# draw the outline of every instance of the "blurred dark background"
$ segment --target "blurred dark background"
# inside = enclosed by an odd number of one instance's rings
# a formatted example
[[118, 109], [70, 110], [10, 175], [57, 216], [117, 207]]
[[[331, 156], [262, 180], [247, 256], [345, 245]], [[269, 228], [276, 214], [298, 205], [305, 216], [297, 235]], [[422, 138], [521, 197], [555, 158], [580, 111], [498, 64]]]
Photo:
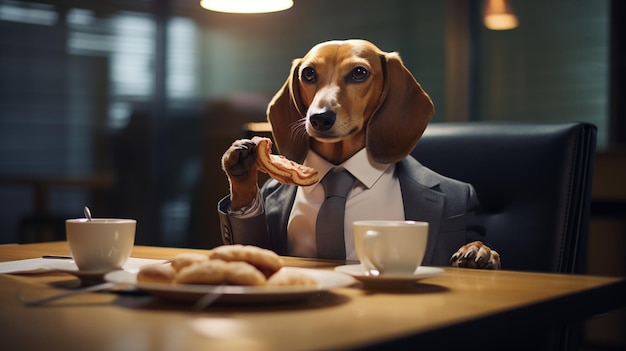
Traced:
[[[265, 120], [265, 106], [287, 77], [292, 59], [303, 55], [316, 43], [332, 39], [365, 38], [387, 51], [398, 51], [408, 67], [436, 103], [435, 122], [488, 120], [587, 121], [598, 126], [598, 151], [595, 169], [588, 271], [593, 274], [625, 275], [626, 269], [626, 209], [625, 102], [624, 2], [619, 0], [509, 0], [520, 21], [518, 28], [504, 31], [489, 30], [482, 24], [483, 0], [295, 0], [294, 8], [278, 13], [247, 15], [223, 14], [201, 9], [198, 0], [42, 0], [30, 1], [0, 0], [0, 244], [64, 239], [63, 219], [82, 216], [82, 207], [88, 204], [94, 216], [137, 218], [138, 224], [136, 244], [148, 245], [207, 248], [220, 244], [216, 202], [228, 192], [227, 180], [220, 168], [220, 157], [232, 141], [242, 136], [242, 123]], [[591, 339], [610, 345], [624, 345], [624, 313], [610, 326], [591, 327]]]

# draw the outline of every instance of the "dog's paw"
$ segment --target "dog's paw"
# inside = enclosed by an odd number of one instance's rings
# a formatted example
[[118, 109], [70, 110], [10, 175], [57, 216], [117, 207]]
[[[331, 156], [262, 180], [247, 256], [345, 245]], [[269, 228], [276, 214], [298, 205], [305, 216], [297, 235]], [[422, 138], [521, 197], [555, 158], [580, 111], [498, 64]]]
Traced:
[[255, 156], [255, 150], [256, 144], [250, 140], [246, 139], [235, 140], [222, 156], [221, 164], [224, 171], [230, 179], [235, 180], [240, 182], [245, 181], [249, 178], [251, 174], [256, 175]]
[[231, 210], [239, 210], [253, 203], [258, 194], [258, 178], [255, 152], [256, 144], [250, 140], [246, 139], [241, 139], [236, 141], [227, 149], [222, 158], [222, 167], [229, 180], [230, 186]]
[[457, 267], [487, 269], [500, 269], [501, 266], [499, 253], [485, 245], [480, 241], [475, 241], [461, 247], [457, 252], [453, 254], [450, 260], [452, 266]]

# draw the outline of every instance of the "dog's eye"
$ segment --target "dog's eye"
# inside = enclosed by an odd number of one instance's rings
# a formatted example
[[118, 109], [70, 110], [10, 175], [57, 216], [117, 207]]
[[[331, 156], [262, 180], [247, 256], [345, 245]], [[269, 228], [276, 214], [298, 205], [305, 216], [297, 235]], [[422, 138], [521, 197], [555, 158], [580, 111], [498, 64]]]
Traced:
[[369, 71], [363, 67], [355, 67], [357, 68], [353, 69], [348, 78], [351, 81], [357, 82], [361, 82], [365, 80], [369, 75]]
[[314, 68], [308, 67], [304, 67], [301, 74], [301, 79], [308, 83], [312, 83], [316, 82], [317, 78], [317, 74]]

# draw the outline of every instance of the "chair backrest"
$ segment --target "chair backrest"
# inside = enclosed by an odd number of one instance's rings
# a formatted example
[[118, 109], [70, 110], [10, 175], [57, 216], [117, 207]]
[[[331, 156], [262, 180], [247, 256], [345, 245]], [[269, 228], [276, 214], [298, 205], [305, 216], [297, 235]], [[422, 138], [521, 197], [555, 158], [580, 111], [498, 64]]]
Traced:
[[463, 122], [459, 123], [431, 123], [428, 127], [412, 154], [422, 164], [445, 176], [468, 182], [474, 185], [481, 203], [480, 217], [484, 222], [488, 243], [501, 254], [503, 269], [568, 273], [583, 273], [585, 269], [593, 166], [595, 157], [596, 127], [586, 123]]

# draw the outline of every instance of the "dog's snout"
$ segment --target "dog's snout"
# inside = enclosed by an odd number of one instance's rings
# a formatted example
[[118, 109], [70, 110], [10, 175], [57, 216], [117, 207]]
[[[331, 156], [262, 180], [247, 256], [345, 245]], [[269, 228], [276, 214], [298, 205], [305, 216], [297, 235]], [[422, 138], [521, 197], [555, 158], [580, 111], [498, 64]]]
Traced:
[[329, 110], [324, 112], [315, 114], [309, 117], [309, 121], [311, 125], [315, 130], [323, 132], [330, 130], [334, 124], [336, 119], [336, 112]]

